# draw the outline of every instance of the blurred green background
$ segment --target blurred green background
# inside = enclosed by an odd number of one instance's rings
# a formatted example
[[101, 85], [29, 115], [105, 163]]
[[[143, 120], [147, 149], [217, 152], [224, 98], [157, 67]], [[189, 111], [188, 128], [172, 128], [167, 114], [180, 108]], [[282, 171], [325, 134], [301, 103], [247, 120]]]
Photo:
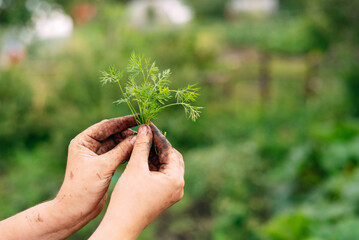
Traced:
[[[0, 8], [0, 219], [6, 218], [33, 205], [54, 198], [62, 183], [66, 162], [67, 148], [71, 139], [84, 129], [100, 120], [130, 114], [125, 105], [119, 106], [112, 103], [120, 97], [120, 90], [114, 86], [102, 86], [99, 82], [100, 72], [112, 64], [125, 67], [131, 53], [135, 52], [153, 58], [161, 69], [172, 68], [172, 87], [176, 88], [195, 83], [201, 88], [199, 105], [204, 107], [201, 118], [195, 123], [186, 119], [181, 108], [174, 108], [160, 114], [154, 121], [167, 135], [173, 145], [182, 152], [186, 163], [184, 199], [164, 213], [141, 234], [139, 239], [181, 239], [306, 240], [353, 240], [359, 237], [359, 1], [347, 0], [198, 0], [194, 1], [158, 0], [137, 1], [125, 0], [87, 1], [65, 0], [1, 0]], [[101, 221], [103, 213], [69, 239], [87, 239]], [[120, 169], [115, 175], [115, 179], [120, 176]]]

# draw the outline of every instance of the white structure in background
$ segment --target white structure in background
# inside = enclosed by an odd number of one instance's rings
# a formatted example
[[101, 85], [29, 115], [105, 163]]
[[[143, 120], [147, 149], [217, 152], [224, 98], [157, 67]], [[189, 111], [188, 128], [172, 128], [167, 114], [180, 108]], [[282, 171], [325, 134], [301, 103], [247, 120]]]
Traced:
[[274, 12], [279, 8], [279, 4], [278, 0], [232, 0], [228, 7], [229, 12], [233, 13], [242, 14], [240, 13], [251, 14], [270, 14]]
[[179, 25], [184, 24], [188, 22], [192, 19], [193, 15], [189, 7], [188, 7], [180, 0], [136, 0], [131, 2], [129, 8], [132, 22], [135, 26], [140, 27], [149, 27], [152, 25]]
[[53, 8], [45, 2], [34, 0], [28, 0], [28, 8], [34, 12], [33, 19], [34, 27], [13, 28], [6, 31], [3, 38], [0, 42], [0, 67], [6, 67], [22, 61], [26, 57], [27, 49], [27, 45], [34, 41], [35, 39], [40, 40], [51, 40], [64, 39], [70, 36], [73, 30], [73, 22], [70, 16], [67, 15], [59, 9]]
[[73, 28], [73, 22], [70, 16], [66, 15], [66, 14], [59, 10], [55, 10], [49, 13], [40, 11], [36, 13], [34, 18], [35, 32], [37, 37], [42, 40], [55, 39], [62, 39], [68, 37], [72, 34]]

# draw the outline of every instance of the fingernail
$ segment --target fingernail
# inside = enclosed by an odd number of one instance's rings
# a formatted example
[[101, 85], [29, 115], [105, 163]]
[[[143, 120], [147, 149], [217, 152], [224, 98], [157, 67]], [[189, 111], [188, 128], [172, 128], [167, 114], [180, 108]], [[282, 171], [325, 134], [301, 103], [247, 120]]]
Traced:
[[138, 134], [139, 135], [145, 135], [147, 133], [148, 129], [147, 125], [143, 124], [141, 126], [140, 124], [138, 131], [139, 129]]
[[130, 141], [130, 142], [133, 146], [136, 140], [136, 135], [133, 137], [132, 138]]

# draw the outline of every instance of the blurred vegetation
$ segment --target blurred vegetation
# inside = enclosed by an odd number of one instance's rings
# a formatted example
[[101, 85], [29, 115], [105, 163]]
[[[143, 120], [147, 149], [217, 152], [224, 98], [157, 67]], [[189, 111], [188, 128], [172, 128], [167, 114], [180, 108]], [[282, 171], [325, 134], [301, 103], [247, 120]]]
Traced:
[[[195, 20], [184, 26], [169, 27], [163, 26], [154, 27], [149, 31], [132, 27], [128, 19], [125, 1], [91, 2], [97, 5], [97, 17], [91, 21], [76, 27], [70, 38], [45, 42], [38, 40], [29, 45], [27, 57], [22, 62], [0, 69], [0, 220], [31, 206], [54, 197], [61, 185], [66, 163], [67, 146], [74, 136], [89, 126], [103, 119], [130, 114], [126, 107], [112, 104], [120, 95], [118, 89], [99, 84], [100, 71], [114, 63], [124, 68], [132, 51], [149, 56], [162, 68], [171, 68], [173, 88], [196, 82], [202, 90], [198, 105], [205, 107], [201, 118], [195, 123], [188, 121], [179, 107], [162, 113], [154, 121], [167, 135], [173, 145], [183, 153], [186, 165], [186, 183], [184, 199], [164, 213], [142, 233], [139, 239], [162, 239], [337, 240], [356, 239], [359, 233], [359, 164], [359, 72], [358, 59], [359, 23], [358, 16], [359, 6], [356, 1], [343, 0], [309, 1], [281, 1], [281, 11], [265, 18], [245, 17], [226, 20], [224, 1], [189, 1], [197, 14]], [[13, 25], [26, 22], [30, 17], [17, 7], [12, 9], [16, 14], [0, 12], [0, 34]], [[100, 216], [69, 239], [87, 239], [101, 221]], [[70, 14], [74, 1], [67, 0], [63, 5]], [[21, 2], [3, 0], [13, 5]], [[113, 177], [120, 177], [121, 169]]]
[[196, 18], [201, 19], [224, 19], [225, 17], [225, 13], [227, 5], [230, 1], [228, 0], [201, 0], [193, 1], [187, 0], [186, 3], [187, 3], [191, 6], [194, 11]]

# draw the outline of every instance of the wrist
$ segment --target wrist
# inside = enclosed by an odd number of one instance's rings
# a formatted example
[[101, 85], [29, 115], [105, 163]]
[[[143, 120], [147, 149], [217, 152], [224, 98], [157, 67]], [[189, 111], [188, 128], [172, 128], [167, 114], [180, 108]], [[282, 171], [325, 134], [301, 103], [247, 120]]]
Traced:
[[135, 228], [131, 227], [131, 220], [129, 219], [124, 219], [120, 217], [112, 216], [110, 216], [107, 211], [104, 217], [100, 224], [96, 230], [89, 239], [90, 240], [100, 240], [104, 239], [109, 240], [119, 240], [117, 239], [126, 240], [135, 240], [138, 236], [141, 231], [137, 228]]
[[56, 197], [56, 198], [51, 201], [50, 200], [51, 205], [51, 209], [53, 217], [58, 222], [61, 227], [69, 228], [73, 228], [79, 225], [81, 225], [85, 224], [92, 219], [90, 219], [86, 221], [88, 217], [87, 216], [88, 214], [82, 212], [82, 211], [75, 208], [72, 205], [60, 200]]

